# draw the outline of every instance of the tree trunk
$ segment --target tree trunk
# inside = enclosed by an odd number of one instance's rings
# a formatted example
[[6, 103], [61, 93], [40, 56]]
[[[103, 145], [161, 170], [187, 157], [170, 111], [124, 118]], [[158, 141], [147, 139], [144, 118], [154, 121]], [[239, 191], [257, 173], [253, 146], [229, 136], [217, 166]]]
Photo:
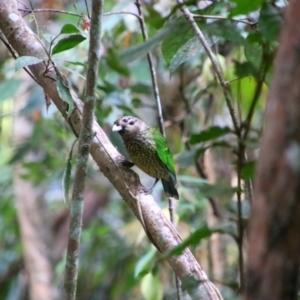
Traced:
[[269, 94], [266, 115], [266, 127], [261, 143], [261, 154], [258, 164], [255, 185], [255, 194], [249, 230], [248, 251], [249, 256], [248, 275], [248, 282], [246, 292], [246, 299], [250, 300], [270, 299], [275, 300], [280, 299], [285, 300], [296, 299], [299, 276], [300, 240], [299, 236], [300, 204], [299, 198], [300, 194], [300, 28], [299, 24], [300, 12], [300, 2], [296, 0], [291, 0], [287, 7], [277, 55], [275, 62], [275, 72], [272, 87]]

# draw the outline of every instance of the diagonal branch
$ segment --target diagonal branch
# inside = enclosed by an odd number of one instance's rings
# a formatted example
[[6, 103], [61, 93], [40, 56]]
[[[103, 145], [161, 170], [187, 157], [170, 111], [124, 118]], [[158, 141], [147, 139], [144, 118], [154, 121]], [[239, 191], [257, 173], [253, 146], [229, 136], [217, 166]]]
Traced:
[[[144, 188], [140, 183], [138, 176], [135, 172], [123, 165], [124, 159], [111, 143], [103, 130], [95, 120], [93, 123], [93, 131], [96, 135], [93, 139], [91, 143], [90, 153], [100, 169], [118, 191], [138, 219], [140, 219], [136, 198], [140, 199], [140, 205], [145, 225], [152, 238], [163, 253], [167, 252], [182, 242], [182, 241], [175, 228], [165, 216], [151, 195], [145, 194]], [[20, 56], [28, 55], [43, 58], [47, 57], [42, 46], [35, 35], [28, 27], [22, 18], [20, 14], [15, 0], [8, 1], [4, 0], [0, 0], [0, 28], [10, 44]], [[213, 300], [222, 299], [217, 289], [208, 278], [188, 248], [183, 253], [177, 256], [173, 256], [167, 259], [170, 265], [183, 284], [183, 288], [188, 292], [192, 299]], [[83, 104], [74, 92], [72, 93], [77, 109], [68, 117], [66, 110], [65, 103], [59, 96], [55, 81], [44, 75], [46, 68], [45, 63], [39, 63], [30, 67], [30, 69], [42, 87], [49, 96], [67, 122], [68, 122], [78, 135], [82, 124], [82, 114]]]
[[[229, 84], [224, 77], [218, 61], [211, 48], [205, 38], [202, 32], [196, 23], [194, 19], [195, 16], [184, 6], [182, 6], [181, 10], [187, 20], [190, 24], [199, 40], [206, 52], [211, 61], [216, 75], [221, 85], [225, 99], [233, 124], [235, 130], [238, 136], [240, 131], [239, 124], [234, 107], [229, 88]], [[184, 5], [183, 0], [177, 0], [178, 5]]]

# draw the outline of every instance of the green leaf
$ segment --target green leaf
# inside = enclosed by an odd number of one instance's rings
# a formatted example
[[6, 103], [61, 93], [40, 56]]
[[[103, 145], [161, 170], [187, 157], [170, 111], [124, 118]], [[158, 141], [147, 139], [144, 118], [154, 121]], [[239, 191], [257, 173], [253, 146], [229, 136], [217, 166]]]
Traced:
[[77, 141], [77, 138], [73, 143], [71, 149], [70, 149], [68, 157], [63, 174], [62, 181], [62, 186], [64, 197], [64, 202], [66, 206], [68, 206], [69, 200], [69, 193], [71, 180], [72, 162], [73, 150], [75, 145]]
[[235, 240], [237, 237], [237, 232], [236, 227], [235, 227], [231, 224], [227, 224], [225, 225], [212, 228], [207, 227], [206, 225], [198, 229], [194, 232], [186, 239], [179, 245], [175, 247], [174, 248], [163, 255], [162, 259], [165, 259], [175, 255], [180, 255], [184, 250], [185, 249], [190, 246], [197, 246], [201, 240], [205, 239], [211, 236], [212, 234], [217, 233], [224, 234], [228, 234], [234, 238]]
[[119, 73], [127, 77], [130, 75], [130, 72], [128, 68], [120, 61], [119, 57], [114, 50], [110, 48], [107, 52], [106, 59], [108, 66], [109, 66], [114, 70]]
[[141, 108], [142, 104], [142, 103], [141, 99], [137, 98], [133, 98], [131, 101], [132, 104], [134, 108]]
[[139, 259], [135, 267], [134, 273], [134, 277], [137, 278], [144, 275], [149, 272], [149, 269], [154, 257], [156, 253], [156, 251], [152, 246], [149, 251]]
[[198, 177], [186, 176], [180, 175], [182, 176], [178, 176], [179, 181], [183, 183], [185, 183], [185, 185], [194, 186], [198, 187], [200, 192], [203, 196], [207, 198], [212, 197], [232, 197], [232, 195], [238, 191], [238, 187], [232, 187], [227, 185], [215, 184], [211, 184], [205, 179], [200, 178]]
[[44, 60], [37, 57], [31, 56], [20, 56], [22, 57], [18, 57], [15, 61], [15, 70], [16, 72], [21, 69], [25, 67], [39, 63], [43, 61]]
[[62, 28], [60, 32], [60, 34], [67, 34], [80, 33], [80, 31], [75, 25], [71, 24], [65, 24]]
[[66, 63], [73, 65], [81, 66], [86, 68], [88, 65], [86, 63], [80, 62], [76, 61], [78, 62], [66, 61]]
[[15, 96], [21, 84], [21, 80], [17, 79], [8, 79], [10, 80], [6, 80], [0, 83], [0, 103]]
[[245, 163], [244, 163], [242, 167], [241, 174], [242, 179], [246, 179], [245, 180], [254, 178], [255, 171], [256, 161], [249, 161]]
[[223, 127], [213, 126], [206, 130], [201, 132], [200, 134], [193, 134], [190, 139], [190, 143], [192, 144], [195, 144], [208, 141], [222, 136], [232, 132], [230, 128], [228, 127]]
[[197, 37], [194, 37], [184, 44], [176, 53], [172, 58], [171, 62], [170, 63], [170, 73], [173, 74], [178, 67], [183, 63], [189, 59], [199, 54], [204, 52], [204, 50]]
[[52, 51], [52, 55], [68, 50], [75, 47], [76, 46], [86, 39], [85, 37], [80, 34], [76, 34], [62, 39], [58, 41], [58, 42], [54, 47]]
[[145, 14], [145, 21], [148, 26], [148, 24], [153, 27], [157, 30], [161, 28], [166, 21], [167, 20], [167, 16], [166, 18], [162, 17], [161, 13], [156, 10], [153, 5], [145, 5], [145, 9], [147, 10], [147, 14]]
[[202, 195], [207, 198], [214, 197], [218, 198], [223, 197], [229, 198], [233, 196], [233, 194], [237, 192], [239, 189], [236, 187], [232, 187], [219, 184], [203, 184], [199, 186], [199, 190]]
[[235, 5], [233, 9], [231, 11], [229, 16], [232, 17], [232, 16], [241, 15], [246, 15], [253, 11], [258, 10], [262, 5], [265, 0], [231, 0], [231, 2]]
[[[189, 23], [183, 18], [185, 17], [181, 17], [177, 19], [174, 21], [176, 22], [172, 22], [173, 30], [170, 30], [169, 34], [167, 36], [163, 41], [161, 48], [164, 58], [168, 64], [170, 64], [173, 58], [180, 49], [190, 40], [195, 36], [195, 34]], [[204, 22], [201, 23], [204, 24]]]
[[257, 72], [258, 71], [260, 70], [263, 57], [263, 48], [262, 44], [255, 42], [249, 42], [249, 40], [247, 38], [244, 48], [244, 53], [247, 60], [249, 62], [253, 65]]
[[158, 276], [152, 273], [149, 273], [142, 279], [141, 284], [141, 290], [143, 297], [143, 299], [148, 300], [159, 300], [163, 299], [163, 290], [162, 283]]
[[195, 164], [196, 154], [198, 150], [196, 149], [194, 149], [190, 151], [185, 151], [179, 154], [179, 155], [176, 160], [176, 161], [180, 166], [182, 168], [190, 166]]
[[202, 179], [204, 178], [190, 176], [184, 175], [179, 175], [178, 177], [180, 182], [185, 182], [191, 184], [208, 184], [208, 183], [207, 179]]
[[259, 30], [263, 35], [266, 39], [272, 42], [277, 40], [281, 26], [282, 26], [283, 20], [278, 9], [276, 9], [273, 5], [266, 3], [262, 6], [258, 22], [258, 28]]
[[124, 63], [128, 63], [137, 59], [144, 56], [158, 45], [172, 30], [171, 26], [167, 26], [162, 29], [153, 37], [149, 39], [145, 42], [129, 48], [120, 53], [120, 60]]
[[241, 30], [234, 24], [230, 21], [216, 21], [206, 25], [204, 29], [206, 33], [210, 36], [216, 36], [226, 40], [232, 41], [240, 44], [244, 43], [244, 39], [241, 33]]
[[72, 112], [73, 112], [74, 108], [74, 101], [70, 91], [69, 87], [65, 85], [62, 78], [59, 76], [57, 76], [56, 79], [57, 90], [59, 95], [61, 99], [67, 103], [68, 103], [68, 109], [67, 113], [69, 117]]
[[248, 61], [246, 62], [242, 62], [242, 63], [238, 61], [234, 61], [235, 69], [235, 75], [240, 78], [250, 75], [256, 74], [257, 73], [257, 69], [253, 66], [253, 64]]

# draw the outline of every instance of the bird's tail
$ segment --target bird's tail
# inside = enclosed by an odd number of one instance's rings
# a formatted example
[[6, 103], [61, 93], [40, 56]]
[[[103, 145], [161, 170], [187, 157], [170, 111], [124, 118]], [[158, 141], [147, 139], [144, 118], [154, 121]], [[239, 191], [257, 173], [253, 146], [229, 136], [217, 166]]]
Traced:
[[165, 192], [168, 197], [172, 197], [178, 200], [179, 200], [179, 195], [177, 190], [175, 186], [175, 184], [171, 178], [168, 181], [164, 179], [161, 179], [163, 187]]

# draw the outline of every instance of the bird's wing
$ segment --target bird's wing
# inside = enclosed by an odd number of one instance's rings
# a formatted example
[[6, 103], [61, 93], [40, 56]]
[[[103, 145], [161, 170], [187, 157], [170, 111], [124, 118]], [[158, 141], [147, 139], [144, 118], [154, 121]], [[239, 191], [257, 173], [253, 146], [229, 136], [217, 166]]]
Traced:
[[152, 135], [155, 142], [156, 150], [157, 154], [168, 170], [174, 182], [175, 184], [176, 182], [176, 176], [173, 157], [170, 151], [167, 143], [165, 139], [161, 133], [157, 130], [153, 129]]

